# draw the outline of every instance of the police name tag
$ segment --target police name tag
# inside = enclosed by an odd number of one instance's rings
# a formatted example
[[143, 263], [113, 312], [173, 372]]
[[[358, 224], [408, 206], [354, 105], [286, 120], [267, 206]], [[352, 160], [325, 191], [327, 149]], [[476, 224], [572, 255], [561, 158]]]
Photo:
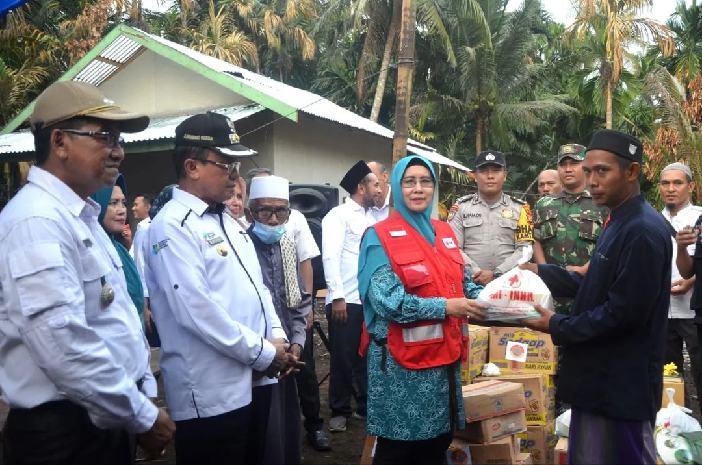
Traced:
[[457, 247], [453, 239], [454, 238], [444, 238], [442, 239], [444, 246], [448, 249], [452, 249]]
[[395, 231], [389, 231], [390, 236], [393, 237], [402, 237], [407, 235], [407, 232], [404, 230], [399, 230]]

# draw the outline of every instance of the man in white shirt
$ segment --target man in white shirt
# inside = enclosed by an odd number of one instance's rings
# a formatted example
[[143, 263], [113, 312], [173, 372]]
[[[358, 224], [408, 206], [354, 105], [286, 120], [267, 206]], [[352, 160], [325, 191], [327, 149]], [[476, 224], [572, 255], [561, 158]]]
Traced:
[[176, 128], [176, 146], [173, 157], [178, 181], [170, 200], [153, 219], [148, 233], [152, 251], [146, 262], [146, 274], [153, 314], [161, 337], [161, 369], [164, 378], [167, 404], [177, 426], [175, 443], [178, 464], [227, 463], [259, 464], [263, 461], [264, 441], [270, 405], [271, 383], [295, 371], [298, 359], [287, 351], [289, 346], [262, 276], [255, 249], [246, 232], [226, 213], [223, 202], [231, 197], [238, 177], [239, 157], [251, 156], [256, 153], [240, 144], [232, 122], [225, 115], [210, 112], [189, 117]]
[[[690, 357], [693, 377], [697, 388], [698, 399], [702, 399], [702, 381], [699, 354], [699, 344], [695, 322], [695, 311], [690, 309], [690, 304], [695, 278], [683, 279], [676, 265], [677, 247], [674, 243], [671, 273], [671, 291], [667, 341], [665, 359], [666, 363], [672, 362], [676, 364], [680, 373], [683, 374], [683, 341]], [[694, 190], [694, 185], [690, 168], [682, 163], [673, 163], [666, 166], [661, 173], [659, 183], [659, 188], [665, 207], [661, 212], [677, 232], [687, 226], [694, 225], [697, 219], [702, 213], [702, 208], [690, 203], [691, 195]], [[688, 246], [688, 254], [693, 256], [695, 252], [695, 244]]]
[[175, 427], [165, 410], [157, 408], [148, 397], [156, 397], [156, 385], [149, 368], [149, 351], [134, 305], [129, 297], [120, 258], [97, 219], [101, 208], [88, 195], [115, 183], [124, 154], [120, 132], [138, 132], [148, 127], [148, 116], [124, 112], [92, 85], [71, 81], [54, 83], [38, 97], [30, 122], [35, 141], [36, 163], [30, 170], [27, 183], [0, 214], [0, 387], [11, 408], [4, 431], [6, 463], [132, 464], [133, 458], [132, 437], [135, 433], [137, 441], [150, 455], [158, 455], [172, 436]]
[[372, 172], [378, 179], [381, 192], [379, 197], [376, 200], [375, 206], [371, 207], [370, 211], [376, 222], [378, 222], [386, 219], [389, 215], [391, 192], [391, 187], [389, 181], [389, 173], [386, 167], [381, 163], [376, 161], [372, 161], [367, 163]]
[[151, 207], [152, 198], [146, 194], [141, 194], [135, 197], [132, 207], [132, 213], [135, 219], [138, 223], [134, 234], [130, 253], [135, 262], [142, 284], [144, 290], [145, 306], [143, 316], [143, 323], [145, 332], [151, 346], [155, 346], [153, 342], [156, 339], [153, 326], [149, 300], [148, 290], [145, 279], [144, 268], [144, 255], [142, 252], [146, 246], [148, 250], [148, 235], [147, 231], [151, 221], [149, 214], [149, 210]]
[[[346, 173], [340, 184], [350, 195], [343, 204], [332, 209], [322, 220], [322, 254], [325, 277], [327, 285], [326, 312], [329, 325], [329, 338], [331, 347], [329, 397], [332, 414], [329, 424], [330, 431], [335, 432], [345, 431], [347, 419], [353, 413], [364, 418], [366, 414], [367, 380], [366, 360], [358, 355], [358, 351], [363, 321], [363, 311], [358, 291], [357, 271], [361, 238], [367, 228], [376, 222], [368, 210], [376, 203], [380, 193], [379, 181], [362, 159]], [[352, 412], [350, 400], [353, 393], [356, 401], [356, 411]]]

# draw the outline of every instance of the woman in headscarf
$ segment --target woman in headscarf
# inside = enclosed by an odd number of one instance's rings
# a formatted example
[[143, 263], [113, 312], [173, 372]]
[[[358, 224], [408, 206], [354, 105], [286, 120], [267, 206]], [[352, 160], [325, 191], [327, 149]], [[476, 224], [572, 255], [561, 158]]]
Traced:
[[484, 317], [483, 308], [464, 296], [474, 298], [482, 288], [474, 284], [464, 273], [463, 260], [453, 232], [447, 224], [430, 219], [437, 181], [431, 162], [419, 156], [409, 156], [402, 159], [392, 171], [391, 182], [394, 210], [390, 217], [367, 230], [361, 245], [359, 260], [359, 290], [363, 302], [365, 323], [371, 340], [368, 350], [368, 404], [367, 427], [369, 434], [379, 436], [373, 464], [443, 464], [454, 428], [463, 429], [465, 421], [460, 385], [460, 361], [467, 348], [464, 326], [470, 316], [479, 320]]
[[135, 306], [143, 326], [144, 296], [144, 289], [134, 261], [124, 243], [122, 233], [127, 220], [127, 209], [125, 200], [126, 185], [123, 177], [120, 173], [116, 181], [115, 186], [102, 189], [91, 196], [102, 208], [98, 219], [116, 249], [121, 260], [129, 294]]

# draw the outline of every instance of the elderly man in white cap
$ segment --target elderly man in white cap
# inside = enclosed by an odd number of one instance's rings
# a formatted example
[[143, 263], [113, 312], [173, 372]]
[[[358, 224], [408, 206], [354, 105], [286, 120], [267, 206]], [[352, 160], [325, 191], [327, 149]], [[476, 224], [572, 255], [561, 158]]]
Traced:
[[[683, 279], [676, 265], [677, 254], [678, 250], [674, 246], [671, 274], [671, 291], [665, 358], [666, 363], [674, 362], [682, 374], [683, 368], [683, 341], [690, 356], [693, 378], [697, 387], [698, 399], [702, 392], [702, 374], [699, 359], [699, 347], [697, 329], [695, 323], [695, 311], [691, 309], [691, 300], [695, 278]], [[702, 213], [702, 208], [691, 203], [691, 196], [695, 186], [689, 166], [682, 163], [676, 162], [668, 165], [661, 171], [659, 186], [661, 197], [666, 207], [661, 212], [677, 232], [688, 226], [694, 225], [697, 219]], [[687, 249], [688, 255], [693, 256], [695, 252], [695, 245], [691, 244]]]
[[[263, 275], [263, 282], [271, 293], [275, 309], [290, 343], [289, 351], [299, 358], [305, 344], [306, 332], [306, 318], [312, 308], [311, 296], [305, 292], [300, 273], [294, 240], [286, 231], [285, 226], [290, 214], [288, 180], [277, 176], [263, 176], [253, 178], [250, 186], [249, 205], [253, 220], [248, 232], [254, 244]], [[266, 452], [264, 458], [264, 463], [292, 465], [299, 464], [301, 460], [300, 443], [300, 431], [301, 419], [295, 380], [291, 378], [283, 378], [273, 389], [266, 441]]]

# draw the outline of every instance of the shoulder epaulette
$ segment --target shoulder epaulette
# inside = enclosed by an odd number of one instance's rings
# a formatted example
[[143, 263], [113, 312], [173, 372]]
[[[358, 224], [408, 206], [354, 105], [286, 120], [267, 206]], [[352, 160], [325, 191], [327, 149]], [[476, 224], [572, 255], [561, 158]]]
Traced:
[[511, 200], [515, 201], [515, 202], [523, 205], [527, 203], [526, 200], [519, 199], [510, 196]]
[[476, 194], [474, 193], [473, 193], [461, 197], [456, 200], [455, 203], [456, 204], [464, 203], [465, 202], [476, 198]]

